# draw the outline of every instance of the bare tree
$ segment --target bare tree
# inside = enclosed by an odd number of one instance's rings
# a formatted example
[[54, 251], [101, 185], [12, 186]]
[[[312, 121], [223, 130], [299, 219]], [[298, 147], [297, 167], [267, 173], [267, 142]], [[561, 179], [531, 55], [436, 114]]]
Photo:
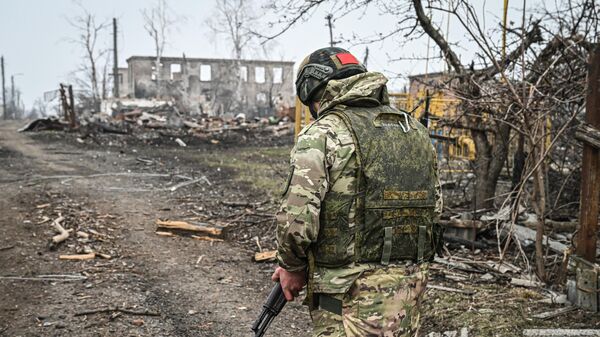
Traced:
[[[540, 31], [535, 25], [531, 26], [523, 41], [515, 46], [513, 52], [508, 55], [505, 60], [497, 60], [498, 52], [487, 53], [489, 41], [485, 41], [486, 32], [480, 31], [481, 27], [473, 27], [481, 21], [467, 1], [455, 1], [449, 12], [457, 16], [469, 35], [479, 46], [481, 50], [479, 54], [485, 67], [475, 70], [473, 66], [463, 63], [439, 29], [439, 24], [432, 21], [424, 8], [421, 0], [416, 0], [409, 4], [403, 1], [375, 1], [357, 0], [340, 2], [336, 1], [299, 1], [287, 0], [278, 5], [273, 5], [275, 9], [288, 19], [282, 23], [282, 31], [264, 38], [273, 39], [314, 11], [315, 8], [326, 3], [334, 4], [335, 10], [340, 16], [358, 10], [363, 10], [368, 6], [378, 6], [382, 12], [397, 17], [398, 26], [392, 28], [382, 27], [383, 32], [373, 37], [366, 37], [363, 42], [381, 41], [396, 36], [401, 36], [404, 44], [427, 35], [435, 42], [453, 73], [447, 85], [459, 83], [459, 87], [451, 88], [463, 101], [464, 118], [453, 121], [453, 127], [468, 129], [476, 145], [477, 156], [473, 164], [477, 186], [473, 200], [475, 209], [488, 209], [493, 207], [494, 196], [498, 179], [508, 155], [509, 143], [511, 129], [510, 125], [499, 120], [482, 117], [493, 115], [489, 108], [500, 108], [494, 105], [480, 105], [482, 89], [480, 83], [493, 79], [519, 58], [522, 44], [527, 47], [540, 40]], [[427, 1], [438, 10], [446, 13], [448, 6], [440, 1]]]
[[109, 93], [112, 89], [112, 83], [109, 79], [112, 64], [112, 60], [109, 58], [110, 53], [106, 53], [103, 58], [104, 63], [102, 66], [102, 78], [100, 90], [100, 95], [103, 100], [107, 99]]
[[233, 58], [237, 60], [242, 59], [247, 48], [257, 41], [257, 37], [252, 31], [259, 22], [259, 18], [255, 15], [251, 2], [244, 0], [218, 0], [216, 6], [214, 14], [207, 22], [211, 30], [216, 37], [223, 37], [229, 42]]
[[[558, 157], [573, 145], [566, 139], [583, 110], [583, 96], [585, 85], [586, 58], [598, 35], [600, 8], [593, 0], [578, 0], [556, 3], [556, 9], [536, 9], [528, 18], [524, 8], [520, 27], [495, 27], [496, 31], [506, 31], [508, 52], [503, 52], [503, 46], [498, 46], [484, 24], [484, 19], [467, 0], [412, 0], [410, 4], [403, 1], [374, 1], [364, 0], [342, 1], [302, 1], [286, 0], [275, 4], [274, 8], [283, 18], [280, 31], [264, 38], [270, 39], [278, 36], [309, 15], [319, 6], [325, 3], [332, 4], [341, 15], [375, 5], [384, 13], [397, 17], [397, 27], [381, 27], [382, 33], [363, 39], [367, 42], [380, 41], [397, 36], [405, 43], [427, 36], [434, 42], [451, 71], [446, 87], [461, 99], [460, 116], [440, 123], [468, 130], [476, 145], [476, 159], [472, 162], [476, 180], [474, 203], [476, 209], [488, 209], [494, 206], [497, 182], [507, 160], [512, 139], [517, 137], [526, 159], [521, 173], [516, 174], [515, 191], [505, 200], [513, 209], [511, 224], [515, 224], [521, 203], [529, 204], [537, 214], [536, 270], [540, 279], [546, 279], [543, 244], [544, 219], [548, 214], [548, 166], [559, 166], [551, 154], [556, 153]], [[459, 58], [453, 43], [448, 41], [441, 29], [440, 14], [452, 16], [475, 46], [475, 59], [469, 64]], [[556, 208], [564, 184], [557, 193], [552, 209]], [[501, 253], [502, 257], [511, 240], [507, 240]], [[575, 169], [572, 164], [568, 171]]]
[[30, 115], [31, 118], [44, 117], [46, 117], [48, 108], [47, 105], [42, 98], [36, 98], [33, 104], [32, 111]]
[[231, 50], [231, 54], [234, 60], [234, 69], [229, 69], [230, 73], [226, 75], [235, 81], [235, 89], [233, 95], [232, 109], [238, 109], [242, 108], [241, 87], [243, 79], [241, 72], [241, 61], [249, 48], [258, 46], [258, 36], [253, 32], [260, 23], [259, 17], [254, 14], [254, 10], [250, 1], [246, 0], [218, 0], [216, 6], [214, 14], [211, 18], [207, 20], [207, 24], [210, 28], [215, 39], [223, 38], [230, 44]]
[[162, 85], [162, 73], [161, 60], [167, 40], [167, 35], [176, 22], [172, 15], [168, 6], [166, 0], [158, 0], [154, 7], [148, 9], [144, 9], [141, 11], [144, 22], [144, 28], [153, 40], [155, 51], [155, 66], [154, 73], [157, 89], [157, 93], [160, 97]]
[[101, 96], [100, 87], [100, 83], [104, 81], [104, 74], [98, 72], [98, 64], [100, 59], [108, 52], [108, 48], [103, 48], [99, 47], [102, 37], [102, 33], [108, 26], [109, 22], [107, 20], [99, 22], [94, 15], [81, 5], [79, 5], [81, 14], [67, 20], [77, 33], [77, 37], [70, 40], [73, 43], [81, 47], [84, 52], [84, 61], [76, 72], [84, 75], [77, 77], [77, 81], [80, 86], [89, 93], [89, 100], [94, 110], [99, 110]]

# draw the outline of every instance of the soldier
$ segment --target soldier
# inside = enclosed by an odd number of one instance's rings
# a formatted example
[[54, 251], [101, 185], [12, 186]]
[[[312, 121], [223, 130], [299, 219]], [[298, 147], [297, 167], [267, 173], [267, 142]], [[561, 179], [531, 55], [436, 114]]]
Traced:
[[278, 265], [271, 279], [280, 281], [287, 300], [293, 300], [307, 283], [307, 296], [305, 302], [309, 307], [314, 326], [314, 336], [418, 336], [420, 302], [426, 286], [427, 265], [441, 244], [441, 229], [435, 220], [441, 210], [441, 197], [438, 180], [436, 156], [426, 128], [405, 112], [399, 111], [390, 105], [385, 76], [380, 73], [370, 72], [349, 52], [341, 48], [329, 47], [312, 52], [300, 65], [296, 81], [297, 96], [309, 109], [315, 121], [303, 129], [291, 154], [290, 170], [281, 208], [277, 215]]

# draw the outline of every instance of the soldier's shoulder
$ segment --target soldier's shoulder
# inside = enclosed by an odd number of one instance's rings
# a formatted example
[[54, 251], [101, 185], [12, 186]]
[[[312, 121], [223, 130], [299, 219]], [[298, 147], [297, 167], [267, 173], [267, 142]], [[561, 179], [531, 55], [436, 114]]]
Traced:
[[342, 138], [343, 139], [350, 137], [350, 131], [348, 127], [344, 121], [338, 115], [329, 113], [315, 121], [304, 129], [299, 135], [300, 138], [304, 135], [312, 138], [317, 137], [336, 139]]
[[314, 121], [301, 130], [298, 136], [309, 135], [318, 135], [320, 134], [325, 135], [331, 133], [343, 132], [347, 130], [347, 128], [343, 120], [338, 116], [334, 114], [328, 114]]

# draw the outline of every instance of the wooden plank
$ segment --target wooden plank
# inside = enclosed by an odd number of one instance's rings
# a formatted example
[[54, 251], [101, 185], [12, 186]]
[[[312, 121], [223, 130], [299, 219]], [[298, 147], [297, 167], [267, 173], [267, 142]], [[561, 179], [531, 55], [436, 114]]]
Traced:
[[225, 241], [222, 239], [205, 236], [200, 236], [192, 235], [191, 237], [196, 240], [203, 241], [216, 242], [220, 242]]
[[273, 250], [274, 251], [259, 252], [255, 253], [254, 260], [257, 262], [269, 261], [273, 261], [276, 259], [276, 255], [277, 251]]
[[88, 253], [90, 254], [86, 254], [66, 255], [61, 255], [60, 254], [59, 259], [64, 260], [88, 260], [93, 259], [97, 256], [96, 255], [95, 253]]
[[157, 220], [156, 223], [159, 228], [163, 230], [165, 229], [172, 230], [179, 230], [186, 231], [203, 233], [211, 235], [218, 236], [222, 234], [222, 229], [213, 227], [209, 227], [198, 225], [191, 224], [183, 221], [172, 221], [166, 220], [168, 221]]
[[[596, 258], [596, 254], [599, 202], [600, 204], [600, 161], [599, 150], [584, 142], [583, 157], [583, 161], [581, 182], [580, 225], [577, 236], [577, 241], [576, 254], [590, 262], [594, 263]], [[586, 114], [585, 121], [596, 129], [600, 129], [600, 46], [597, 46], [590, 58], [590, 66], [588, 76], [588, 88], [586, 100]]]

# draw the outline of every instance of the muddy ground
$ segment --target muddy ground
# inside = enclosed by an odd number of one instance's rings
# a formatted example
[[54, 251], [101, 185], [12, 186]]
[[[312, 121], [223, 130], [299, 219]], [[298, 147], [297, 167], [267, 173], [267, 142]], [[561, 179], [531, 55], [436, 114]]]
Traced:
[[[287, 157], [293, 141], [289, 138], [263, 142], [241, 139], [241, 144], [221, 141], [191, 142], [184, 148], [164, 136], [158, 140], [133, 139], [128, 136], [106, 135], [77, 141], [78, 134], [58, 132], [17, 133], [18, 124], [13, 122], [0, 125], [0, 211], [0, 336], [250, 336], [249, 329], [272, 285], [269, 279], [275, 264], [252, 262], [252, 256], [260, 249], [267, 250], [275, 248], [273, 215], [278, 205], [278, 191], [285, 178]], [[471, 272], [433, 263], [430, 284], [462, 291], [429, 289], [424, 305], [423, 333], [458, 330], [466, 326], [470, 336], [519, 336], [524, 328], [558, 327], [599, 328], [600, 317], [577, 310], [547, 320], [532, 318], [536, 314], [557, 309], [563, 305], [542, 303], [549, 293], [539, 288], [509, 287], [510, 274]], [[155, 234], [157, 219], [181, 220], [225, 227], [225, 242], [198, 241], [188, 237], [164, 237]], [[309, 313], [298, 301], [286, 305], [283, 314], [275, 320], [267, 336], [310, 336]], [[62, 215], [64, 228], [75, 230], [67, 241], [55, 246], [48, 243], [56, 233], [50, 223]], [[448, 250], [449, 254], [475, 261], [494, 259], [494, 248], [473, 253], [464, 248]], [[90, 251], [98, 253], [95, 259], [83, 261], [60, 260], [59, 255], [84, 253]], [[183, 182], [196, 179], [197, 183], [170, 190]], [[88, 233], [89, 238], [77, 237], [76, 231]]]

